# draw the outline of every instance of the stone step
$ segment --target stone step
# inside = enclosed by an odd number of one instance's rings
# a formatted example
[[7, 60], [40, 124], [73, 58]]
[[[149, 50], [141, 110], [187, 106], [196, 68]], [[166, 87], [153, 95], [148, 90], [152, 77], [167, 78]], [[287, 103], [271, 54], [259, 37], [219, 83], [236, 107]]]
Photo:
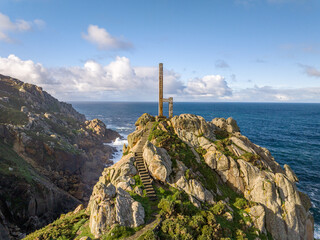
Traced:
[[155, 190], [154, 192], [153, 188], [149, 188], [151, 189], [145, 189], [147, 194], [149, 193], [150, 194], [155, 194]]
[[146, 181], [150, 182], [151, 180], [152, 179], [148, 176], [141, 176], [140, 174], [140, 178], [142, 182], [145, 181]]
[[149, 175], [143, 175], [141, 176], [140, 174], [141, 181], [147, 180], [148, 181], [152, 180], [151, 179]]
[[138, 168], [142, 170], [146, 170], [145, 166], [144, 165], [144, 164], [140, 165], [137, 165], [137, 169]]
[[142, 181], [145, 180], [149, 180], [150, 182], [151, 179], [149, 175], [147, 174], [143, 174], [141, 175], [140, 173], [140, 177]]
[[140, 171], [139, 172], [141, 178], [147, 178], [145, 177], [150, 178], [149, 174], [145, 169]]

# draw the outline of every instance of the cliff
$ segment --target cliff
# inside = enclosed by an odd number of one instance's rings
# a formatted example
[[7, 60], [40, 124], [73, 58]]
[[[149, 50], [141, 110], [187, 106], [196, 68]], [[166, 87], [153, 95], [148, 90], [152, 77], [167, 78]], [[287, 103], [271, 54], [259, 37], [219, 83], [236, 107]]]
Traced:
[[6, 76], [0, 75], [0, 234], [0, 239], [9, 239], [9, 234], [13, 239], [22, 237], [24, 232], [31, 232], [51, 222], [61, 214], [69, 211], [81, 203], [88, 202], [93, 187], [105, 166], [112, 164], [109, 160], [114, 149], [103, 144], [117, 138], [119, 134], [106, 128], [105, 124], [97, 119], [88, 121], [69, 104], [59, 101], [37, 86], [25, 83]]
[[[71, 212], [45, 228], [26, 237], [26, 239], [45, 239], [63, 237], [70, 239], [213, 239], [274, 239], [278, 240], [313, 239], [313, 218], [309, 211], [311, 204], [307, 195], [299, 191], [296, 186], [297, 177], [287, 164], [283, 168], [277, 163], [268, 150], [253, 143], [246, 137], [242, 135], [234, 119], [215, 118], [210, 122], [205, 121], [202, 117], [188, 114], [183, 114], [172, 118], [155, 121], [154, 117], [144, 113], [136, 123], [137, 129], [128, 136], [128, 146], [124, 146], [124, 153], [122, 159], [112, 166], [105, 169], [94, 188], [87, 208], [80, 211]], [[63, 221], [65, 228], [58, 225]]]

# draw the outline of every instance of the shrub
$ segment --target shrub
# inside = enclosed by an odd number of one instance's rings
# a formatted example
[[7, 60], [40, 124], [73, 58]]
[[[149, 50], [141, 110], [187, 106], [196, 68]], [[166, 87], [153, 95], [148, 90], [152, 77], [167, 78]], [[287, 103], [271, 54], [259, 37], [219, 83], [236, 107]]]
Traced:
[[174, 212], [174, 208], [175, 204], [172, 200], [166, 199], [162, 198], [164, 199], [161, 199], [158, 205], [158, 208], [162, 209], [161, 210], [160, 214], [165, 214], [163, 215], [171, 216]]
[[233, 204], [236, 208], [240, 209], [244, 209], [248, 207], [248, 203], [247, 200], [246, 200], [243, 198], [236, 198], [236, 200], [234, 204]]
[[212, 207], [211, 208], [212, 212], [216, 215], [220, 215], [224, 212], [225, 208], [225, 203], [224, 203], [221, 201], [220, 201], [217, 203]]

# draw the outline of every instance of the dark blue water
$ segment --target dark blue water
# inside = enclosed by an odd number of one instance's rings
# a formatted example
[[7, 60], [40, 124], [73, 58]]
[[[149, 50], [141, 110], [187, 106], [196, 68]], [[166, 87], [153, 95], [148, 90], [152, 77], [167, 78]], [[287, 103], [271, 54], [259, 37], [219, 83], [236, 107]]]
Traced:
[[[243, 135], [247, 136], [254, 143], [269, 149], [276, 160], [283, 166], [283, 164], [289, 164], [299, 178], [298, 188], [310, 196], [313, 204], [312, 211], [315, 219], [316, 229], [315, 237], [320, 238], [320, 104], [299, 104], [265, 103], [174, 103], [174, 114], [190, 113], [202, 116], [208, 121], [216, 117], [232, 117], [236, 119]], [[80, 112], [86, 115], [88, 119], [98, 118], [105, 122], [108, 128], [114, 129], [124, 135], [131, 133], [135, 128], [134, 124], [137, 118], [146, 112], [152, 115], [157, 115], [157, 103], [120, 103], [104, 102], [86, 103], [72, 102], [73, 106]], [[164, 106], [164, 112], [168, 111], [167, 106]]]

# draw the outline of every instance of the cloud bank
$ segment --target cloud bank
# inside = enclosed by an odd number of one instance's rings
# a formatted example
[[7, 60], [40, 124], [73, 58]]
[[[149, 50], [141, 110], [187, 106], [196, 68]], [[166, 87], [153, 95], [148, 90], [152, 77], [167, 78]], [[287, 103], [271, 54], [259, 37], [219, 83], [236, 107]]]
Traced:
[[90, 42], [98, 47], [99, 49], [104, 50], [126, 49], [132, 48], [132, 44], [131, 43], [112, 36], [111, 34], [107, 32], [107, 30], [103, 28], [99, 28], [98, 26], [94, 25], [90, 25], [89, 24], [86, 35], [84, 32], [82, 35], [83, 39], [84, 39]]
[[[11, 55], [6, 58], [0, 58], [0, 74], [7, 75], [29, 83], [39, 85], [59, 99], [66, 101], [77, 100], [104, 100], [147, 101], [157, 101], [158, 95], [158, 68], [149, 66], [133, 67], [127, 57], [117, 57], [107, 65], [103, 65], [95, 61], [91, 60], [87, 61], [83, 66], [63, 67], [57, 68], [45, 68], [42, 64], [33, 62], [32, 60], [22, 60], [15, 55]], [[228, 84], [225, 78], [219, 75], [207, 75], [200, 78], [195, 78], [183, 81], [180, 75], [172, 70], [164, 69], [165, 90], [165, 97], [173, 96], [175, 100], [182, 101], [237, 101], [260, 102], [319, 102], [320, 98], [320, 87], [310, 88], [297, 88], [293, 89], [287, 88], [278, 89], [270, 86], [265, 86], [234, 90]]]
[[16, 41], [8, 35], [11, 33], [20, 33], [30, 31], [34, 29], [40, 29], [44, 27], [46, 23], [42, 20], [38, 19], [32, 21], [28, 21], [21, 19], [19, 19], [14, 22], [12, 22], [8, 16], [3, 14], [4, 13], [0, 13], [0, 41], [4, 41], [10, 43], [12, 43]]

